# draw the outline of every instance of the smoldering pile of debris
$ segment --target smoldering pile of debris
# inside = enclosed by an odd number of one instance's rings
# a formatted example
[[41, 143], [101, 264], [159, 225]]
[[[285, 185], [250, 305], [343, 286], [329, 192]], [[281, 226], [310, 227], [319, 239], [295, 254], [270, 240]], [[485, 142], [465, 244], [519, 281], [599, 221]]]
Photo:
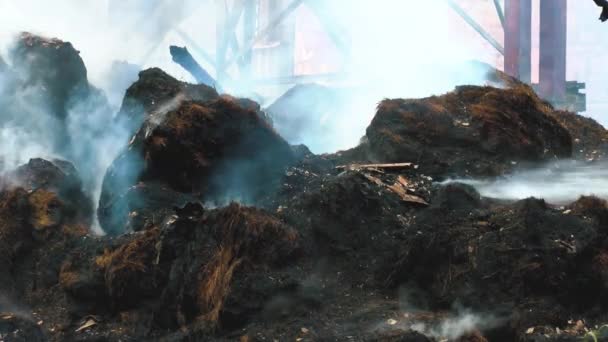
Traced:
[[[492, 176], [507, 172], [520, 165], [573, 157], [587, 160], [588, 152], [603, 159], [605, 130], [594, 123], [594, 134], [571, 123], [581, 119], [573, 114], [559, 113], [538, 98], [529, 87], [496, 73], [492, 76], [509, 81], [504, 88], [465, 86], [445, 95], [416, 100], [386, 100], [382, 102], [362, 144], [355, 149], [329, 155], [314, 155], [303, 146], [291, 146], [273, 130], [260, 106], [251, 101], [218, 94], [210, 87], [181, 83], [157, 68], [141, 72], [138, 81], [129, 88], [115, 121], [127, 123], [133, 136], [106, 172], [97, 214], [106, 236], [89, 233], [94, 209], [77, 172], [83, 169], [66, 161], [37, 159], [3, 175], [0, 196], [0, 322], [0, 340], [13, 341], [268, 340], [439, 341], [571, 341], [605, 335], [608, 318], [608, 204], [602, 199], [587, 196], [565, 207], [555, 207], [539, 198], [513, 202], [482, 198], [473, 188], [461, 184], [439, 185], [435, 181], [452, 176]], [[61, 75], [66, 64], [57, 65], [38, 51], [45, 40], [28, 38], [31, 53]]]

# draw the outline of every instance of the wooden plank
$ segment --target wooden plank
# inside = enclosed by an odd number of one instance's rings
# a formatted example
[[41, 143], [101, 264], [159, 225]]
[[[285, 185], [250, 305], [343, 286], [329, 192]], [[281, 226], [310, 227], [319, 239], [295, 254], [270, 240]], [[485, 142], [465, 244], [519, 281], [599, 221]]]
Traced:
[[363, 176], [372, 183], [385, 188], [389, 190], [394, 193], [400, 197], [402, 201], [409, 203], [427, 206], [430, 204], [424, 200], [424, 199], [416, 195], [408, 194], [408, 190], [404, 187], [400, 181], [398, 181], [392, 185], [388, 185], [378, 178], [365, 173], [362, 173]]
[[341, 165], [336, 167], [336, 169], [354, 170], [367, 169], [405, 169], [415, 167], [414, 163], [390, 163], [386, 164], [357, 164]]
[[430, 204], [420, 197], [415, 195], [408, 194], [406, 189], [399, 183], [395, 183], [394, 185], [388, 186], [389, 189], [401, 197], [402, 201], [410, 203], [420, 204], [426, 206]]

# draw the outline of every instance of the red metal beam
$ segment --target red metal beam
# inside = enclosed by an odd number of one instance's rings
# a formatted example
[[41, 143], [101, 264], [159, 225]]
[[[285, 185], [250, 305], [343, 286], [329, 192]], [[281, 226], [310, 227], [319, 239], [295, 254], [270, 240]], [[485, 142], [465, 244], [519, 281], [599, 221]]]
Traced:
[[539, 92], [541, 96], [555, 103], [564, 102], [566, 94], [566, 61], [567, 29], [567, 0], [541, 0], [540, 11], [540, 39]]
[[505, 52], [504, 56], [505, 66], [504, 68], [506, 73], [527, 83], [531, 83], [531, 48], [532, 26], [532, 0], [505, 0], [505, 21], [504, 30]]

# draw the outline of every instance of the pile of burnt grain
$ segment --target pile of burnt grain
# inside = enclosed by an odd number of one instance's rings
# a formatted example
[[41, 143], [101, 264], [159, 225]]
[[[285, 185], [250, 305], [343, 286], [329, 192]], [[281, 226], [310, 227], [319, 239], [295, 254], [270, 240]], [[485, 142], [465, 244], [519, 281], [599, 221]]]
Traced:
[[[294, 264], [302, 254], [299, 235], [295, 230], [268, 214], [256, 209], [232, 205], [222, 209], [206, 210], [197, 205], [191, 204], [177, 211], [160, 225], [111, 243], [99, 254], [87, 250], [88, 245], [73, 251], [61, 268], [61, 285], [73, 299], [90, 303], [90, 307], [96, 314], [128, 312], [131, 317], [123, 317], [124, 320], [137, 319], [136, 325], [148, 327], [148, 335], [181, 330], [192, 338], [198, 334], [207, 334], [219, 328], [231, 330], [245, 325], [251, 316], [262, 310], [266, 302], [279, 293], [292, 291], [300, 276]], [[116, 334], [99, 327], [91, 333], [119, 338]], [[125, 333], [135, 333], [126, 329]]]
[[43, 101], [48, 102], [52, 113], [61, 119], [65, 119], [68, 110], [69, 100], [75, 93], [88, 91], [87, 71], [83, 61], [78, 52], [69, 42], [64, 42], [58, 39], [51, 39], [38, 36], [28, 33], [22, 33], [17, 40], [16, 45], [11, 51], [11, 58], [14, 69], [24, 86], [39, 85], [47, 90], [36, 95], [44, 97]]
[[7, 184], [3, 185], [6, 186], [20, 187], [29, 192], [34, 192], [40, 190], [48, 191], [56, 194], [62, 202], [63, 206], [69, 209], [73, 218], [89, 226], [93, 217], [93, 200], [84, 192], [83, 185], [77, 170], [70, 162], [56, 159], [51, 161], [39, 158], [33, 158], [28, 163], [18, 167], [14, 170], [7, 172], [3, 177]]
[[463, 86], [448, 94], [417, 100], [384, 100], [378, 107], [378, 111], [367, 131], [367, 146], [363, 147], [372, 158], [384, 162], [397, 162], [408, 161], [420, 164], [421, 169], [435, 175], [499, 175], [509, 169], [513, 162], [537, 162], [558, 158], [566, 158], [572, 156], [572, 139], [568, 131], [551, 115], [553, 109], [539, 99], [529, 86], [522, 85], [511, 88], [503, 89], [489, 87]]
[[63, 122], [78, 103], [85, 99], [99, 107], [107, 106], [104, 95], [97, 89], [89, 84], [86, 67], [79, 53], [71, 43], [55, 38], [48, 38], [28, 33], [21, 33], [9, 53], [10, 67], [6, 65], [8, 86], [3, 90], [14, 96], [18, 94], [25, 96], [28, 102], [44, 107], [46, 114]]
[[[24, 298], [35, 300], [45, 297], [52, 288], [56, 288], [59, 268], [66, 252], [75, 241], [88, 234], [92, 215], [92, 209], [90, 202], [86, 203], [86, 197], [73, 185], [80, 183], [76, 174], [65, 175], [50, 162], [42, 160], [34, 160], [10, 173], [11, 177], [17, 175], [21, 177], [4, 184], [0, 193], [0, 271], [2, 275], [0, 282], [0, 311], [10, 310], [12, 306], [3, 302], [4, 296], [21, 303]], [[65, 169], [70, 167], [66, 162], [62, 162]], [[74, 201], [80, 196], [83, 202]]]
[[3, 137], [3, 144], [13, 144], [18, 145], [7, 156], [8, 167], [13, 167], [25, 157], [29, 158], [43, 155], [22, 155], [31, 150], [44, 151], [44, 155], [58, 156], [74, 163], [79, 170], [87, 188], [92, 188], [97, 167], [94, 140], [112, 131], [112, 111], [103, 92], [89, 84], [86, 67], [78, 51], [70, 43], [54, 38], [49, 38], [23, 33], [18, 36], [8, 54], [7, 64], [2, 67], [2, 86], [0, 90], [0, 105], [2, 112], [0, 123], [7, 132]]
[[[278, 183], [285, 167], [295, 161], [295, 155], [291, 148], [272, 128], [261, 113], [257, 104], [251, 101], [223, 96], [204, 101], [179, 100], [170, 108], [150, 113], [123, 153], [117, 157], [105, 174], [98, 212], [99, 221], [107, 232], [115, 233], [124, 231], [126, 224], [134, 230], [141, 229], [128, 224], [129, 216], [141, 218], [142, 212], [137, 210], [146, 206], [139, 203], [158, 203], [154, 210], [185, 204], [183, 199], [223, 203], [237, 200], [243, 203], [255, 203], [256, 199], [265, 195]], [[145, 189], [145, 196], [138, 196], [135, 192]]]
[[206, 101], [215, 99], [219, 96], [215, 89], [209, 87], [204, 85], [194, 85], [179, 81], [157, 68], [153, 68], [139, 72], [139, 79], [128, 88], [122, 102], [122, 105], [116, 119], [125, 122], [131, 131], [136, 131], [145, 120], [149, 117], [160, 116], [164, 115], [167, 111], [174, 110], [179, 106], [182, 101]]

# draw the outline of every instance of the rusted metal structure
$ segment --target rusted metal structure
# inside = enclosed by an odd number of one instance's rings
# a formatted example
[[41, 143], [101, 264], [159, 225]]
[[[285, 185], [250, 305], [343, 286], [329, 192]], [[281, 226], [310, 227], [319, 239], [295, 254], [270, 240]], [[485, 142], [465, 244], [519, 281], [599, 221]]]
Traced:
[[540, 95], [556, 103], [563, 103], [566, 99], [566, 66], [567, 22], [567, 0], [541, 0], [540, 7], [540, 50], [539, 73], [539, 86], [538, 90]]
[[531, 83], [531, 71], [532, 65], [531, 61], [532, 39], [532, 0], [506, 0], [504, 10], [504, 41], [505, 45], [504, 64], [504, 70], [507, 74], [519, 78], [522, 82]]
[[[216, 66], [219, 83], [226, 82], [228, 71], [236, 65], [239, 71], [240, 81], [268, 84], [275, 80], [280, 83], [297, 83], [302, 77], [294, 75], [296, 22], [293, 14], [301, 5], [306, 5], [317, 14], [318, 19], [326, 29], [327, 33], [333, 40], [337, 47], [344, 50], [348, 49], [348, 41], [331, 20], [331, 16], [323, 5], [323, 0], [215, 0], [217, 12], [216, 21]], [[262, 79], [254, 78], [253, 69], [264, 75]], [[325, 75], [316, 75], [317, 78], [334, 78], [334, 73]], [[237, 36], [241, 37], [240, 44]]]
[[[586, 110], [586, 94], [579, 92], [585, 88], [585, 84], [574, 81], [570, 82], [566, 81], [567, 53], [567, 0], [540, 0], [540, 12], [539, 84], [533, 84], [539, 95], [561, 108], [581, 112]], [[527, 83], [532, 84], [532, 0], [504, 0], [504, 15], [499, 0], [494, 0], [494, 5], [496, 9], [504, 31], [504, 49], [496, 49], [504, 55], [504, 72]], [[496, 47], [496, 42], [483, 28], [472, 20], [457, 4], [454, 0], [446, 0], [451, 7], [488, 42]]]
[[[337, 25], [325, 0], [206, 0], [214, 2], [215, 10], [216, 45], [214, 53], [208, 52], [186, 33], [176, 28], [166, 28], [178, 34], [193, 52], [202, 57], [215, 70], [211, 70], [220, 84], [230, 84], [233, 78], [238, 78], [239, 85], [246, 84], [253, 89], [256, 85], [285, 84], [316, 80], [332, 80], [344, 78], [341, 72], [315, 75], [294, 75], [296, 21], [293, 13], [302, 6], [307, 6], [315, 15], [335, 47], [344, 54], [348, 54], [350, 40], [344, 29]], [[560, 107], [578, 111], [585, 111], [585, 95], [579, 92], [586, 87], [583, 83], [566, 81], [567, 10], [567, 0], [540, 0], [540, 41], [539, 84], [533, 85], [540, 95]], [[492, 0], [504, 33], [504, 46], [459, 5], [459, 0], [444, 0], [459, 16], [504, 57], [504, 71], [526, 83], [532, 83], [532, 0]], [[138, 0], [148, 11], [162, 11], [162, 0], [146, 2]], [[122, 6], [120, 0], [111, 0]], [[150, 51], [154, 51], [158, 46], [154, 46]]]

